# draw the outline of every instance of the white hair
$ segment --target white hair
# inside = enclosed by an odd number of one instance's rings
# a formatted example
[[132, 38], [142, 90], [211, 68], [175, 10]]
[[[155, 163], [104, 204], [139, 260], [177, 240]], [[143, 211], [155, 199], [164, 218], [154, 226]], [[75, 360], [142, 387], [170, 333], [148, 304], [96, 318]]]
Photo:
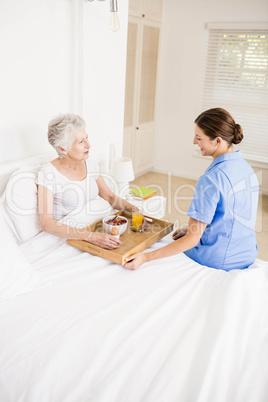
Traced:
[[74, 140], [74, 137], [77, 131], [85, 128], [86, 124], [83, 118], [77, 115], [70, 113], [62, 114], [57, 116], [50, 121], [48, 125], [48, 140], [50, 144], [54, 147], [58, 154], [60, 158], [64, 158], [65, 155], [61, 153], [58, 148], [59, 146], [65, 150], [65, 151], [69, 151], [71, 147]]

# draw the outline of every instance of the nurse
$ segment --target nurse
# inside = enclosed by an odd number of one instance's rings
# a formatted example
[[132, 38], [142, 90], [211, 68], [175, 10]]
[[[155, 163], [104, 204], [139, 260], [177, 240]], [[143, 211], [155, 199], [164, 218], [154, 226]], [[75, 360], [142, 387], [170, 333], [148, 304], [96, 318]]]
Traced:
[[247, 162], [243, 159], [240, 151], [234, 151], [233, 144], [239, 144], [243, 138], [243, 134], [241, 126], [235, 122], [231, 115], [226, 110], [219, 108], [214, 108], [203, 112], [195, 119], [195, 134], [193, 143], [198, 145], [203, 156], [211, 156], [213, 161], [206, 171], [198, 180], [191, 205], [187, 213], [189, 217], [188, 228], [183, 230], [179, 229], [173, 233], [174, 242], [152, 252], [135, 254], [130, 257], [124, 267], [130, 269], [136, 269], [145, 262], [174, 255], [183, 252], [196, 262], [209, 267], [228, 271], [234, 269], [244, 269], [253, 263], [257, 255], [257, 248], [255, 232], [255, 226], [259, 191], [257, 178], [253, 170]]

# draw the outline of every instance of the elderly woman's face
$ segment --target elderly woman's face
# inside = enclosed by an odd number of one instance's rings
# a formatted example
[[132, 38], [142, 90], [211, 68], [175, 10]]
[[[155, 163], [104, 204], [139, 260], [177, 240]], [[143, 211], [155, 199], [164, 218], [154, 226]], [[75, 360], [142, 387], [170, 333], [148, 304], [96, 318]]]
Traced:
[[73, 158], [79, 160], [83, 159], [87, 159], [89, 154], [90, 144], [88, 140], [88, 136], [85, 130], [83, 129], [77, 131], [73, 142], [71, 148], [68, 152], [68, 155]]

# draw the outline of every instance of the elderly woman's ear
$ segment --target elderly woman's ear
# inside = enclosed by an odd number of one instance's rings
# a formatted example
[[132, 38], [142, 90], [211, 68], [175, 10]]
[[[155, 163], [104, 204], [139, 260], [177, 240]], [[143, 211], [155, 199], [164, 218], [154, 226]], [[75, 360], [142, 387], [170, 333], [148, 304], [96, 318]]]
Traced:
[[60, 146], [56, 147], [58, 148], [59, 153], [63, 156], [67, 155], [67, 151], [63, 148]]

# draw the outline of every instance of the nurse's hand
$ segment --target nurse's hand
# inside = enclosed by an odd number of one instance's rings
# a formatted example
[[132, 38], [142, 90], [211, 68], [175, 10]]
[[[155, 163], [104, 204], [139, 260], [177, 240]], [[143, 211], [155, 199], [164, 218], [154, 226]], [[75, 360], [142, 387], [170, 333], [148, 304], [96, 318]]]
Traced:
[[175, 240], [176, 240], [184, 236], [184, 234], [185, 236], [187, 232], [187, 228], [182, 228], [178, 229], [174, 232], [172, 236], [174, 241]]
[[108, 249], [112, 249], [117, 248], [122, 244], [120, 240], [111, 235], [103, 233], [91, 232], [90, 231], [87, 235], [86, 241], [87, 241], [102, 248]]
[[124, 269], [125, 268], [133, 270], [137, 269], [140, 266], [146, 261], [146, 257], [145, 254], [141, 253], [136, 253], [138, 254], [134, 254], [127, 258], [126, 259], [126, 264], [124, 265]]

